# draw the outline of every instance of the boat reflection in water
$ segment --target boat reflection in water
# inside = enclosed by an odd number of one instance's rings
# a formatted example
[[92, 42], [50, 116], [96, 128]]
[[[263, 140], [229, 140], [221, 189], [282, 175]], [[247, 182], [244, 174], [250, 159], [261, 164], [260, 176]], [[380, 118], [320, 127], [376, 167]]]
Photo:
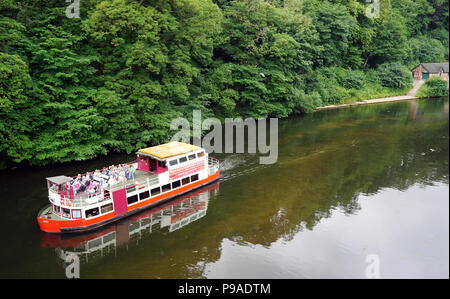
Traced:
[[41, 247], [46, 248], [55, 248], [57, 255], [64, 264], [68, 256], [77, 255], [81, 264], [87, 264], [91, 257], [95, 259], [115, 253], [118, 247], [132, 243], [137, 243], [138, 240], [150, 237], [153, 231], [167, 230], [169, 232], [175, 231], [205, 216], [211, 194], [216, 195], [219, 189], [219, 181], [205, 187], [159, 206], [140, 213], [99, 230], [86, 234], [74, 235], [54, 234], [42, 233]]

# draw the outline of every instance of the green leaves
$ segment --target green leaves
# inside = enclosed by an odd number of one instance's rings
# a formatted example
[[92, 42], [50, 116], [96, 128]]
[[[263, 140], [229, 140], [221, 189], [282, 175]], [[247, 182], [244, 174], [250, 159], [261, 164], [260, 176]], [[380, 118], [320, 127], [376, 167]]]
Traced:
[[381, 0], [380, 18], [366, 17], [367, 2], [360, 0], [333, 1], [329, 0], [240, 1], [202, 0], [86, 0], [80, 8], [81, 19], [70, 19], [65, 16], [66, 2], [57, 0], [39, 1], [23, 1], [7, 0], [0, 2], [0, 156], [4, 162], [42, 164], [85, 159], [113, 151], [133, 152], [136, 148], [168, 141], [172, 133], [169, 127], [171, 120], [178, 117], [190, 118], [194, 109], [201, 110], [204, 117], [281, 117], [313, 111], [317, 106], [348, 101], [401, 90], [410, 84], [410, 73], [402, 66], [448, 59], [448, 0]]
[[430, 79], [426, 81], [424, 85], [420, 88], [417, 94], [417, 96], [422, 97], [439, 97], [448, 96], [449, 94], [449, 90], [448, 83], [447, 81], [440, 77], [431, 77]]
[[26, 63], [21, 60], [17, 55], [11, 55], [0, 52], [0, 111], [9, 111], [20, 106], [26, 99], [24, 92], [26, 81], [30, 80]]
[[406, 67], [399, 63], [386, 63], [378, 66], [377, 69], [377, 75], [380, 82], [382, 86], [388, 87], [399, 88], [403, 88], [412, 85], [412, 77], [410, 71]]

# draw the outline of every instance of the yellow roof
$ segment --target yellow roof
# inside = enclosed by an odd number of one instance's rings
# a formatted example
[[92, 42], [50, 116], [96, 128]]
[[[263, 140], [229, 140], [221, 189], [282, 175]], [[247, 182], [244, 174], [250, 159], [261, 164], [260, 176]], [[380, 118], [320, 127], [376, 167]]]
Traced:
[[197, 150], [202, 148], [197, 146], [180, 142], [172, 142], [160, 145], [142, 149], [139, 150], [138, 153], [143, 153], [160, 159], [164, 159], [175, 156], [180, 155]]

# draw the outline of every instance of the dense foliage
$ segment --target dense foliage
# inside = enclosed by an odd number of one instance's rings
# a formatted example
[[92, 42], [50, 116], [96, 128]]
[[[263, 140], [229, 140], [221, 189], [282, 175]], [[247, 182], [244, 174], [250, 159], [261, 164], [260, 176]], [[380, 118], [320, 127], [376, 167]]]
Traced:
[[377, 18], [368, 18], [366, 11], [369, 4], [364, 0], [243, 0], [237, 1], [215, 0], [80, 0], [80, 18], [67, 18], [66, 13], [67, 3], [63, 0], [0, 0], [0, 166], [27, 161], [31, 164], [44, 164], [86, 159], [112, 151], [131, 151], [143, 146], [167, 141], [171, 134], [169, 127], [171, 119], [182, 116], [191, 118], [193, 108], [202, 110], [203, 116], [230, 117], [282, 117], [311, 111], [317, 106], [402, 92], [409, 86], [411, 78], [406, 76], [408, 70], [420, 62], [448, 61], [448, 0], [382, 0]]
[[424, 85], [419, 89], [417, 96], [424, 97], [435, 97], [448, 96], [449, 94], [449, 89], [448, 82], [445, 80], [439, 77], [431, 77], [430, 79], [426, 81]]

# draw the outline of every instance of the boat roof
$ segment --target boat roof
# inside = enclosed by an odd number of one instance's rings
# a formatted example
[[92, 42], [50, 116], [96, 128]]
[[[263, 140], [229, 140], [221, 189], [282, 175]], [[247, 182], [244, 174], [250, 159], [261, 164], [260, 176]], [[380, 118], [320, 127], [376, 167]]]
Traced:
[[46, 179], [58, 185], [71, 181], [73, 178], [61, 175], [62, 176], [47, 177]]
[[164, 144], [147, 148], [141, 149], [136, 153], [142, 154], [153, 157], [159, 159], [165, 159], [195, 151], [201, 149], [200, 147], [194, 145], [181, 142], [171, 142]]

